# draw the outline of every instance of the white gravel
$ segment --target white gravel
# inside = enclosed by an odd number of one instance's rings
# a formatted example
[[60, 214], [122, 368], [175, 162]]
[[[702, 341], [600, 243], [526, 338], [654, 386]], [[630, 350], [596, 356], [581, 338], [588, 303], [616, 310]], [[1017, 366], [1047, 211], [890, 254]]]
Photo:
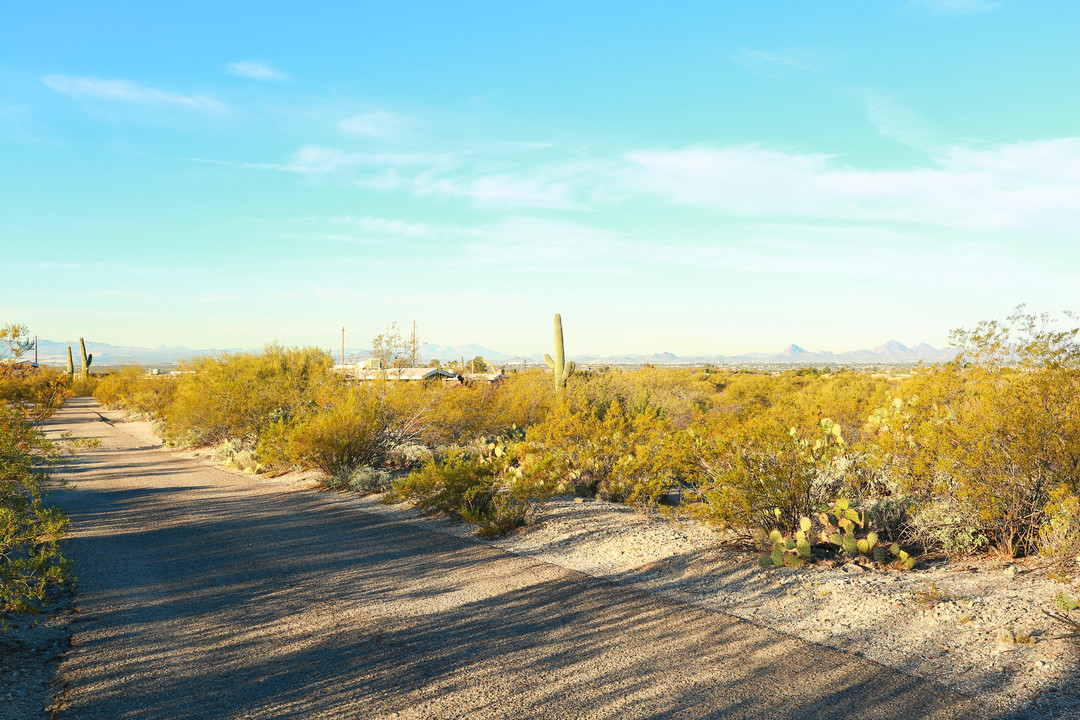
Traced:
[[[542, 507], [528, 526], [508, 536], [492, 540], [474, 539], [502, 550], [620, 583], [624, 583], [735, 616], [806, 640], [854, 653], [886, 666], [935, 681], [975, 696], [1004, 712], [1025, 708], [1020, 718], [1080, 718], [1080, 641], [1049, 638], [1064, 629], [1041, 612], [1055, 609], [1052, 598], [1061, 591], [1080, 593], [1080, 588], [1055, 582], [1043, 571], [1017, 563], [985, 560], [955, 563], [935, 569], [905, 572], [869, 570], [855, 564], [833, 565], [822, 563], [798, 569], [761, 570], [754, 556], [724, 548], [716, 531], [692, 521], [676, 522], [619, 504], [558, 498]], [[335, 499], [367, 512], [390, 515], [404, 521], [423, 523], [445, 534], [475, 537], [475, 527], [445, 518], [426, 516], [405, 505], [382, 505], [379, 497], [337, 493]], [[266, 479], [273, 483], [315, 487], [315, 474], [307, 473]], [[146, 423], [122, 423], [124, 430], [151, 441], [152, 432]], [[184, 454], [212, 462], [206, 451]], [[120, 414], [103, 413], [118, 421]]]
[[[627, 583], [734, 616], [807, 640], [855, 653], [886, 666], [936, 681], [975, 696], [1005, 712], [1026, 708], [1025, 717], [1080, 717], [1080, 642], [1048, 638], [1064, 630], [1041, 612], [1054, 609], [1053, 596], [1069, 587], [1049, 579], [1043, 572], [987, 561], [954, 564], [940, 569], [904, 571], [869, 570], [854, 564], [761, 570], [755, 556], [722, 548], [716, 531], [695, 522], [678, 523], [619, 504], [558, 498], [546, 504], [526, 529], [496, 540], [476, 540], [500, 549], [620, 583]], [[343, 495], [341, 499], [367, 511], [428, 523], [445, 533], [461, 536], [474, 534], [473, 527], [441, 518], [424, 517], [404, 505], [382, 505], [376, 496], [360, 498]]]

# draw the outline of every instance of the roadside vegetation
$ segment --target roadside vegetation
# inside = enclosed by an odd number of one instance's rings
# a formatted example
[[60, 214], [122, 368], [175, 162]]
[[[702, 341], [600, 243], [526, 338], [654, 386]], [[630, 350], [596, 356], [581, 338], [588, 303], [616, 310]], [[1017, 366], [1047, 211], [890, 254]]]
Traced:
[[58, 485], [50, 472], [62, 459], [61, 449], [42, 435], [41, 427], [64, 403], [71, 394], [71, 375], [57, 371], [18, 366], [14, 363], [33, 346], [27, 327], [11, 323], [0, 329], [0, 632], [14, 614], [38, 612], [46, 602], [49, 590], [69, 577], [69, 563], [61, 554], [61, 542], [69, 521], [61, 510], [48, 505], [48, 491]]
[[557, 372], [511, 371], [498, 386], [356, 382], [333, 372], [331, 356], [316, 349], [269, 346], [260, 352], [229, 354], [189, 361], [176, 376], [148, 376], [132, 367], [102, 379], [94, 394], [102, 403], [156, 421], [169, 444], [217, 447], [221, 459], [253, 472], [278, 473], [301, 467], [321, 470], [330, 488], [378, 493], [465, 518], [487, 536], [511, 531], [546, 499], [561, 492], [647, 506], [714, 523], [786, 565], [844, 554], [895, 567], [910, 567], [921, 553], [954, 556], [988, 552], [1004, 558], [1039, 555], [1065, 577], [1080, 574], [1080, 350], [1076, 329], [1057, 330], [1051, 318], [1018, 311], [1012, 317], [953, 333], [960, 355], [950, 363], [894, 374], [806, 369], [776, 374], [711, 368], [576, 369], [557, 352]]

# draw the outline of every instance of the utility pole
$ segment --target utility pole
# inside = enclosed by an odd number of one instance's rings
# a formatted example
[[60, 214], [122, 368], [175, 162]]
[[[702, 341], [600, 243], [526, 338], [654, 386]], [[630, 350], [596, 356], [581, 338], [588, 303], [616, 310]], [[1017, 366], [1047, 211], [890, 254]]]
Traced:
[[341, 363], [344, 367], [345, 361], [344, 347], [345, 341], [345, 329], [343, 325], [342, 329], [341, 340]]
[[416, 366], [416, 322], [417, 321], [413, 320], [412, 337], [412, 361], [411, 365], [414, 369]]

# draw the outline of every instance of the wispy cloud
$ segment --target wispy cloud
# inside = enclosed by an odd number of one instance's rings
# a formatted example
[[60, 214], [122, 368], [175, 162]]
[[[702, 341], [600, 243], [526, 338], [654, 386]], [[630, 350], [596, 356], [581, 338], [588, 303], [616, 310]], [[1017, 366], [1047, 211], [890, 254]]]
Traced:
[[129, 80], [113, 80], [87, 77], [78, 77], [56, 74], [43, 76], [42, 81], [49, 88], [76, 99], [108, 101], [135, 104], [145, 106], [182, 108], [210, 114], [221, 114], [228, 111], [228, 106], [216, 99], [204, 94], [194, 94], [188, 95], [146, 86]]
[[827, 155], [788, 153], [751, 146], [719, 148], [695, 147], [672, 151], [660, 150], [626, 153], [621, 181], [630, 191], [737, 216], [801, 217], [846, 220], [892, 221], [973, 230], [1033, 230], [1066, 234], [1080, 230], [1080, 137], [1057, 140], [1016, 143], [985, 148], [952, 147], [936, 152], [930, 166], [908, 170], [875, 170], [850, 167]]
[[591, 188], [601, 176], [598, 172], [600, 163], [583, 161], [579, 162], [550, 163], [535, 167], [510, 168], [458, 167], [447, 173], [430, 172], [412, 179], [408, 183], [416, 195], [439, 195], [467, 198], [481, 208], [508, 208], [521, 207], [556, 210], [580, 210], [589, 208], [588, 194]]
[[1002, 4], [994, 0], [909, 0], [908, 6], [918, 7], [934, 14], [956, 16], [974, 14], [996, 9]]
[[405, 166], [421, 166], [428, 167], [449, 165], [453, 156], [449, 153], [367, 153], [351, 152], [332, 147], [309, 145], [299, 149], [284, 163], [244, 163], [244, 166], [254, 169], [275, 170], [310, 175], [322, 175], [338, 173], [359, 169], [383, 168]]
[[556, 270], [595, 274], [626, 274], [626, 268], [619, 263], [622, 237], [616, 233], [576, 223], [528, 217], [511, 217], [496, 223], [460, 229], [459, 234], [464, 240], [464, 256], [449, 261], [473, 267], [480, 265], [495, 265], [502, 271], [535, 273]]
[[382, 140], [396, 139], [408, 134], [412, 127], [416, 124], [415, 120], [393, 113], [385, 111], [371, 111], [345, 118], [338, 122], [338, 128], [347, 133]]
[[[547, 211], [602, 210], [642, 201], [699, 207], [704, 212], [739, 219], [803, 219], [842, 224], [853, 222], [897, 223], [976, 231], [1035, 231], [1059, 236], [1080, 231], [1080, 137], [985, 146], [936, 144], [919, 117], [896, 103], [879, 101], [869, 110], [882, 133], [925, 151], [928, 158], [919, 168], [881, 169], [849, 165], [842, 157], [749, 145], [643, 149], [607, 157], [578, 157], [561, 149], [536, 158], [533, 151], [394, 153], [362, 153], [322, 146], [304, 146], [281, 164], [252, 164], [248, 167], [291, 172], [352, 183], [358, 187], [407, 192], [417, 196], [463, 198], [480, 209], [495, 210], [533, 209]], [[362, 220], [348, 232], [393, 233], [389, 227]]]
[[237, 76], [252, 79], [263, 81], [279, 81], [288, 79], [289, 75], [276, 70], [267, 63], [260, 60], [249, 60], [245, 61], [234, 62], [227, 65], [229, 72]]
[[914, 111], [895, 98], [872, 91], [867, 91], [864, 95], [868, 118], [882, 136], [913, 148], [928, 151], [941, 151], [941, 145], [934, 140], [934, 133], [931, 125]]
[[739, 55], [738, 59], [744, 64], [752, 68], [773, 71], [779, 70], [812, 71], [817, 72], [819, 68], [808, 63], [783, 54], [753, 50], [748, 50]]

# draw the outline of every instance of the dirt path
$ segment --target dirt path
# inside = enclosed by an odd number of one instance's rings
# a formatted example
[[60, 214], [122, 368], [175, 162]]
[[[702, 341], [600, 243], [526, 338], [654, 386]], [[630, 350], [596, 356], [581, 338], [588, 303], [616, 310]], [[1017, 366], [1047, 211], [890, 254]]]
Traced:
[[85, 453], [70, 475], [78, 489], [59, 498], [72, 515], [71, 555], [79, 579], [73, 643], [59, 670], [61, 718], [748, 718], [990, 718], [975, 700], [847, 654], [805, 643], [731, 617], [610, 583], [328, 501], [323, 497], [208, 468], [128, 436], [101, 419], [92, 401], [78, 399], [58, 416], [54, 429], [102, 438], [102, 448]]

